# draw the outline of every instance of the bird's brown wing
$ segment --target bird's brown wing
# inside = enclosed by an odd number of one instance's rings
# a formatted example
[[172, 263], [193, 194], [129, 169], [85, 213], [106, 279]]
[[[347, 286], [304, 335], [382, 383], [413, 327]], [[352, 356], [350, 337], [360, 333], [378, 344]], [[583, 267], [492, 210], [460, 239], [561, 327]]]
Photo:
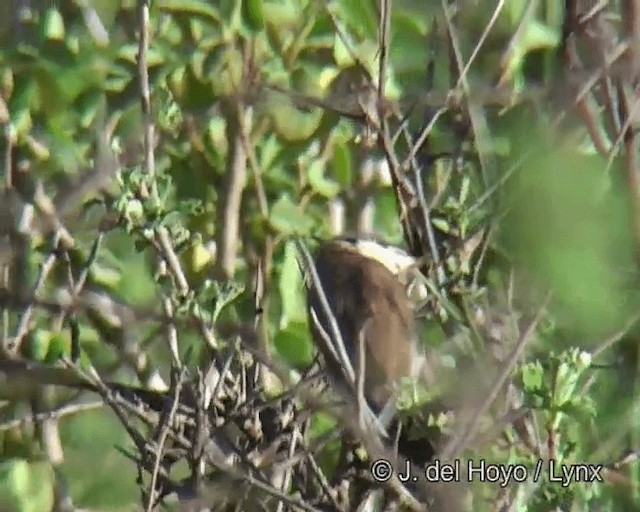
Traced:
[[[358, 375], [358, 341], [362, 335], [366, 346], [365, 371], [365, 389], [368, 398], [379, 406], [385, 403], [392, 390], [393, 382], [411, 374], [412, 343], [415, 338], [413, 317], [404, 288], [393, 274], [383, 265], [372, 259], [330, 245], [321, 249], [316, 256], [316, 269], [325, 294], [338, 324], [349, 355]], [[326, 331], [330, 330], [316, 294], [311, 291], [310, 302]], [[331, 366], [330, 358], [323, 350], [327, 364]]]

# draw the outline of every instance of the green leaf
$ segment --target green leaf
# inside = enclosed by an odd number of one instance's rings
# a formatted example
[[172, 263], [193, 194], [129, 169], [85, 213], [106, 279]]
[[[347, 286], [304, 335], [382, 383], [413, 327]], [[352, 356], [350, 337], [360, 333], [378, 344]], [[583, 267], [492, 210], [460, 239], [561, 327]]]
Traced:
[[291, 321], [304, 322], [306, 318], [306, 311], [302, 278], [300, 270], [296, 256], [297, 252], [293, 241], [288, 241], [285, 246], [285, 253], [278, 285], [282, 303], [282, 308], [281, 325], [287, 326]]
[[449, 232], [451, 228], [449, 224], [446, 219], [435, 217], [433, 218], [432, 219], [432, 224], [436, 227], [438, 228], [445, 233], [449, 233]]
[[500, 19], [504, 24], [505, 30], [515, 30], [522, 19], [525, 9], [529, 3], [528, 0], [511, 0], [505, 3], [504, 9], [500, 14]]
[[331, 10], [335, 12], [340, 20], [345, 22], [350, 30], [362, 37], [373, 39], [377, 37], [378, 24], [377, 17], [373, 4], [370, 0], [352, 1], [354, 0], [337, 0], [330, 3]]
[[211, 281], [206, 284], [212, 287], [215, 294], [212, 316], [213, 322], [215, 322], [224, 309], [244, 293], [244, 286], [240, 283], [231, 281], [221, 284]]
[[560, 33], [558, 29], [536, 20], [533, 20], [527, 24], [523, 37], [519, 39], [510, 54], [510, 57], [507, 63], [504, 75], [509, 78], [515, 76], [520, 70], [524, 61], [525, 56], [530, 52], [539, 49], [552, 49], [557, 47], [560, 42]]
[[337, 183], [327, 179], [324, 174], [325, 166], [324, 161], [320, 160], [315, 160], [310, 166], [308, 172], [308, 178], [311, 188], [316, 192], [325, 197], [329, 198], [333, 197], [338, 193], [340, 189]]
[[390, 62], [393, 63], [394, 71], [401, 72], [424, 73], [425, 65], [429, 58], [428, 47], [424, 42], [429, 29], [426, 17], [413, 15], [412, 13], [404, 12], [394, 9], [392, 24], [392, 43], [390, 47]]
[[311, 439], [314, 439], [329, 432], [337, 427], [337, 421], [335, 417], [330, 414], [320, 411], [318, 413], [313, 415], [311, 419], [310, 436]]
[[556, 373], [554, 392], [553, 401], [556, 406], [561, 406], [566, 402], [570, 400], [576, 388], [580, 374], [566, 362], [561, 362]]
[[29, 149], [34, 157], [38, 160], [43, 161], [48, 160], [51, 154], [51, 152], [48, 147], [41, 142], [37, 140], [33, 137], [27, 133], [24, 140], [25, 144]]
[[264, 27], [264, 19], [263, 0], [242, 0], [242, 5], [241, 14], [243, 22], [247, 28], [248, 28], [252, 31], [261, 31]]
[[139, 199], [132, 199], [127, 203], [124, 214], [128, 222], [135, 226], [141, 225], [144, 219], [144, 207], [142, 203]]
[[156, 5], [158, 9], [171, 12], [204, 17], [214, 21], [220, 21], [220, 14], [210, 3], [200, 0], [157, 0]]
[[39, 110], [39, 90], [37, 80], [30, 79], [17, 85], [9, 106], [9, 110], [11, 117], [11, 121], [17, 135], [23, 135], [29, 132], [33, 124], [31, 112]]
[[397, 201], [394, 193], [390, 188], [386, 188], [377, 194], [375, 201], [376, 205], [375, 212], [375, 225], [389, 242], [396, 243], [400, 243], [403, 237], [400, 225], [397, 221]]
[[30, 359], [41, 362], [45, 360], [48, 353], [52, 337], [52, 333], [47, 330], [38, 328], [32, 332], [27, 341], [27, 354]]
[[[0, 463], [0, 496], [8, 499], [13, 506], [10, 510], [15, 510], [21, 512], [38, 512], [51, 510], [53, 505], [53, 495], [52, 472], [48, 462], [32, 462], [22, 459], [11, 459]], [[7, 501], [1, 504], [6, 505]]]
[[335, 61], [338, 66], [342, 68], [346, 68], [354, 64], [353, 46], [347, 47], [343, 38], [336, 35], [334, 40], [333, 55]]
[[[118, 58], [137, 65], [138, 45], [133, 43], [121, 46], [118, 52]], [[149, 67], [160, 65], [165, 63], [165, 57], [156, 47], [150, 47], [146, 55], [147, 63]]]
[[300, 23], [301, 19], [299, 10], [293, 4], [285, 2], [268, 1], [263, 4], [265, 20], [267, 23], [271, 25], [280, 33], [296, 26]]
[[311, 363], [313, 359], [313, 345], [307, 329], [306, 323], [302, 322], [292, 322], [284, 329], [279, 331], [274, 338], [274, 345], [278, 353], [285, 361], [294, 366], [305, 366]]
[[60, 360], [64, 356], [70, 355], [71, 351], [70, 340], [64, 334], [59, 332], [60, 333], [55, 333], [51, 336], [45, 360], [46, 363], [54, 363]]
[[462, 183], [460, 188], [459, 199], [459, 204], [464, 204], [468, 198], [469, 197], [470, 185], [470, 180], [468, 176], [464, 176], [462, 180]]
[[103, 103], [103, 99], [104, 97], [102, 92], [95, 91], [91, 91], [80, 97], [77, 102], [77, 112], [80, 117], [80, 123], [83, 128], [88, 128], [95, 119]]
[[97, 284], [108, 289], [114, 289], [122, 279], [122, 274], [120, 271], [102, 264], [99, 261], [92, 264], [90, 270], [91, 279]]
[[556, 47], [560, 42], [560, 34], [558, 29], [536, 20], [534, 20], [528, 24], [520, 49], [525, 52], [529, 52], [536, 49], [551, 49]]
[[275, 160], [281, 151], [281, 147], [274, 133], [269, 136], [264, 138], [260, 146], [259, 158], [260, 168], [267, 170], [274, 165]]
[[294, 204], [288, 195], [282, 195], [276, 202], [271, 209], [269, 219], [271, 225], [277, 232], [288, 234], [297, 234], [304, 235], [308, 234], [313, 225], [312, 220], [305, 215], [300, 209], [298, 205]]
[[54, 6], [45, 11], [42, 21], [41, 28], [44, 39], [61, 41], [64, 39], [65, 33], [64, 21], [59, 11]]
[[340, 142], [335, 145], [333, 156], [333, 172], [334, 176], [342, 188], [345, 189], [351, 186], [352, 180], [352, 165], [351, 152], [347, 144]]
[[322, 119], [323, 111], [318, 108], [313, 108], [308, 112], [304, 112], [297, 109], [289, 102], [283, 99], [272, 101], [268, 108], [268, 110], [272, 117], [277, 131], [285, 140], [292, 142], [303, 141], [311, 137], [318, 128]]
[[524, 387], [526, 391], [533, 391], [538, 390], [542, 388], [544, 373], [542, 366], [539, 362], [534, 363], [529, 363], [524, 365], [522, 369], [522, 379]]

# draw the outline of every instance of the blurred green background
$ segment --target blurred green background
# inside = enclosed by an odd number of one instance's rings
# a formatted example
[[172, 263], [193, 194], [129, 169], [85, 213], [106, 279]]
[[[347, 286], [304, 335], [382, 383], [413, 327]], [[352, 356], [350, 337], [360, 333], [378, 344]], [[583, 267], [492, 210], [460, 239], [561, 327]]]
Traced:
[[[114, 229], [107, 230], [87, 275], [87, 288], [140, 311], [158, 311], [158, 292], [176, 293], [156, 272], [156, 261], [147, 229], [166, 225], [193, 293], [190, 306], [209, 313], [220, 310], [220, 322], [253, 322], [255, 267], [266, 264], [265, 328], [272, 352], [298, 369], [312, 360], [302, 283], [291, 235], [327, 237], [335, 233], [333, 208], [344, 208], [344, 227], [353, 233], [364, 226], [390, 242], [403, 242], [393, 188], [380, 172], [382, 151], [365, 146], [365, 125], [340, 114], [358, 107], [358, 92], [344, 85], [358, 82], [360, 63], [375, 80], [378, 73], [378, 4], [370, 1], [262, 0], [158, 0], [151, 3], [149, 67], [159, 201], [140, 201], [135, 192], [143, 178], [143, 130], [137, 64], [138, 10], [134, 0], [60, 0], [56, 2], [15, 0], [0, 4], [0, 116], [4, 170], [22, 196], [32, 198], [38, 185], [52, 200], [76, 243], [70, 256], [79, 269], [88, 259], [100, 225], [116, 215]], [[553, 288], [553, 298], [526, 361], [513, 378], [536, 375], [539, 360], [549, 389], [535, 378], [522, 388], [542, 401], [531, 408], [557, 415], [548, 378], [564, 363], [577, 373], [575, 357], [567, 363], [560, 354], [574, 346], [591, 352], [635, 318], [637, 277], [630, 191], [624, 177], [624, 153], [613, 154], [609, 161], [597, 152], [582, 121], [570, 114], [559, 124], [553, 96], [563, 79], [558, 58], [565, 2], [510, 0], [503, 5], [465, 76], [475, 116], [466, 117], [467, 106], [449, 109], [432, 128], [427, 155], [420, 155], [433, 221], [451, 243], [443, 257], [452, 301], [427, 310], [425, 342], [440, 351], [454, 332], [466, 331], [465, 304], [515, 324]], [[456, 85], [455, 59], [441, 2], [433, 0], [393, 1], [387, 96], [407, 113], [410, 132], [418, 133]], [[129, 446], [125, 433], [111, 412], [96, 409], [60, 419], [60, 433], [65, 455], [61, 468], [76, 506], [105, 511], [133, 510], [139, 497], [134, 466], [114, 446]], [[618, 345], [600, 355], [599, 362], [614, 367], [580, 374], [589, 384], [587, 406], [573, 383], [571, 392], [581, 413], [567, 423], [567, 450], [575, 457], [606, 459], [637, 443], [638, 412], [636, 334], [632, 328]], [[156, 369], [167, 380], [171, 357], [158, 326], [151, 321], [120, 325], [96, 316], [80, 317], [81, 356], [119, 380], [150, 382]], [[0, 505], [23, 511], [49, 510], [53, 499], [53, 477], [32, 428], [19, 426], [0, 430]], [[638, 471], [627, 473], [632, 485], [583, 495], [540, 498], [522, 510], [588, 510], [576, 507], [599, 504], [594, 510], [631, 510], [638, 507]], [[23, 348], [26, 356], [51, 363], [70, 351], [70, 334], [45, 311], [37, 311]], [[498, 1], [458, 1], [455, 45], [466, 64], [497, 9]], [[51, 249], [50, 232], [33, 230], [23, 249], [21, 270], [11, 277], [11, 289], [32, 290]], [[222, 232], [228, 217], [230, 180], [239, 166], [243, 192], [237, 205], [238, 225], [231, 263], [221, 256], [229, 249]], [[96, 172], [100, 137], [105, 137], [125, 170], [116, 177]], [[180, 351], [199, 362], [204, 342], [187, 328], [180, 335]], [[39, 292], [53, 301], [67, 277], [60, 264]], [[464, 240], [485, 229], [484, 259], [464, 254]], [[28, 413], [18, 399], [1, 408], [3, 422]], [[2, 318], [5, 330], [15, 333], [21, 317], [14, 312]], [[363, 197], [371, 202], [373, 214], [363, 221]], [[325, 107], [304, 100], [303, 95], [326, 99]], [[69, 398], [52, 392], [51, 404]], [[362, 170], [372, 164], [373, 179]]]

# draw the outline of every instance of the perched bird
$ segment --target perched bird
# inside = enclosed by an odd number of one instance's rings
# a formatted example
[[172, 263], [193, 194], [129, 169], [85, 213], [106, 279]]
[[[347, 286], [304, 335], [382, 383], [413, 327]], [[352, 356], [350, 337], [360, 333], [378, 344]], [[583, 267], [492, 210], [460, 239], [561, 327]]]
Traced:
[[[416, 259], [400, 249], [369, 239], [337, 238], [322, 243], [313, 258], [318, 280], [309, 285], [308, 303], [312, 336], [324, 358], [329, 375], [333, 381], [343, 382], [344, 366], [352, 366], [356, 382], [363, 382], [362, 391], [369, 405], [384, 427], [394, 417], [398, 383], [405, 377], [418, 378], [426, 368], [424, 355], [419, 346], [412, 304], [407, 295], [408, 276], [411, 270], [416, 268]], [[344, 346], [342, 351], [332, 331], [331, 314], [335, 320]], [[330, 309], [330, 315], [323, 305], [323, 294]], [[345, 353], [349, 362], [339, 356]]]

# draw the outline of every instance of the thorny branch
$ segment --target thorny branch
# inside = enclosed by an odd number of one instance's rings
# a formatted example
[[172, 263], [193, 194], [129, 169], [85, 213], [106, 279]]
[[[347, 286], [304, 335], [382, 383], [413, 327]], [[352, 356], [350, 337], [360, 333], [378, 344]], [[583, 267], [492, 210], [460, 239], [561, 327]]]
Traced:
[[[152, 476], [145, 494], [147, 511], [174, 493], [183, 503], [194, 502], [221, 511], [233, 507], [304, 510], [356, 510], [375, 486], [353, 465], [329, 479], [322, 470], [316, 454], [328, 441], [307, 438], [309, 415], [316, 411], [329, 411], [364, 443], [371, 456], [391, 458], [373, 421], [362, 421], [363, 409], [355, 420], [345, 411], [338, 411], [317, 392], [317, 376], [304, 375], [294, 385], [290, 370], [267, 357], [267, 315], [261, 313], [276, 242], [268, 236], [257, 259], [260, 271], [255, 280], [256, 318], [253, 329], [228, 329], [209, 325], [198, 315], [181, 316], [178, 302], [193, 291], [168, 230], [162, 226], [156, 227], [153, 239], [159, 272], [170, 277], [178, 298], [161, 293], [162, 313], [130, 307], [88, 285], [104, 234], [101, 229], [79, 270], [71, 262], [70, 253], [76, 242], [62, 220], [66, 217], [39, 187], [37, 197], [22, 199], [45, 219], [41, 234], [52, 235], [51, 252], [45, 256], [34, 286], [26, 292], [9, 293], [9, 265], [3, 267], [1, 294], [4, 350], [17, 356], [38, 314], [54, 314], [54, 330], [61, 330], [67, 318], [73, 332], [73, 317], [80, 314], [111, 325], [116, 334], [100, 331], [101, 338], [119, 347], [120, 357], [129, 361], [143, 381], [148, 363], [142, 347], [112, 340], [130, 336], [128, 324], [151, 323], [164, 329], [175, 369], [182, 369], [168, 391], [162, 392], [107, 382], [96, 374], [87, 375], [72, 358], [66, 368], [23, 365], [23, 359], [0, 359], [0, 374], [13, 376], [15, 388], [23, 376], [32, 392], [50, 383], [97, 391], [116, 414], [133, 441], [137, 453], [129, 456], [138, 464], [140, 473]], [[455, 62], [455, 86], [445, 95], [429, 90], [417, 105], [425, 109], [425, 117], [415, 138], [410, 134], [400, 105], [392, 105], [384, 93], [390, 72], [392, 0], [380, 0], [378, 77], [370, 85], [376, 108], [363, 105], [353, 117], [376, 129], [379, 143], [389, 165], [405, 239], [415, 255], [430, 257], [441, 292], [449, 285], [440, 242], [433, 227], [432, 210], [438, 201], [430, 202], [423, 178], [430, 163], [421, 157], [429, 148], [431, 133], [453, 113], [462, 113], [471, 120], [477, 155], [485, 177], [486, 189], [469, 211], [476, 214], [523, 167], [529, 152], [495, 180], [491, 151], [482, 146], [488, 132], [483, 95], [471, 90], [468, 77], [506, 2], [499, 1], [469, 57], [463, 56], [455, 13], [447, 2], [442, 2], [447, 34]], [[557, 128], [574, 106], [581, 116], [597, 150], [612, 161], [617, 152], [623, 153], [638, 248], [640, 244], [640, 192], [636, 115], [638, 106], [638, 1], [623, 1], [622, 35], [618, 36], [605, 16], [608, 2], [598, 2], [583, 13], [574, 2], [567, 0], [567, 15], [562, 54], [572, 96], [555, 117], [552, 127]], [[265, 222], [269, 216], [268, 200], [243, 101], [232, 97], [229, 108], [235, 125], [230, 131], [229, 178], [218, 241], [219, 263], [227, 278], [235, 271], [247, 165], [251, 166], [260, 214]], [[139, 1], [138, 75], [144, 127], [144, 167], [148, 180], [147, 196], [158, 201], [157, 173], [155, 159], [156, 129], [151, 105], [152, 93], [149, 75], [150, 1]], [[499, 393], [509, 386], [508, 377], [529, 341], [545, 306], [518, 339], [485, 397], [440, 453], [445, 458], [457, 457], [466, 447], [489, 440], [494, 432], [476, 434], [480, 418], [486, 414]], [[196, 381], [184, 368], [178, 335], [184, 329], [195, 329], [209, 348], [210, 373]], [[322, 336], [340, 363], [358, 403], [362, 404], [362, 381], [348, 362], [330, 306], [324, 299], [322, 313], [334, 322]], [[265, 367], [279, 379], [284, 391], [276, 397], [266, 397], [262, 386], [247, 390], [245, 376], [256, 374]], [[97, 404], [72, 404], [49, 411], [37, 411], [33, 418], [8, 420], [0, 430], [29, 421], [50, 420]], [[412, 510], [424, 510], [415, 493], [393, 481], [382, 487], [392, 496], [399, 497]], [[4, 156], [7, 189], [15, 188], [10, 133], [5, 125], [6, 148]], [[67, 272], [67, 286], [53, 286], [55, 300], [42, 293], [60, 262]], [[171, 466], [184, 459], [192, 466], [191, 478], [179, 482], [171, 478]], [[595, 355], [617, 343], [638, 322], [635, 317], [621, 331], [602, 342]], [[522, 420], [523, 409], [507, 410], [499, 421], [505, 427]], [[357, 496], [344, 503], [335, 481], [347, 480]], [[576, 42], [596, 53], [595, 66], [583, 63]], [[320, 287], [306, 248], [300, 248], [313, 286]], [[8, 316], [14, 309], [21, 312], [15, 335], [11, 339]], [[489, 100], [504, 105], [512, 99], [496, 90]], [[339, 36], [349, 49], [348, 39], [336, 25]], [[327, 104], [312, 100], [308, 104], [328, 108]], [[530, 445], [541, 454], [539, 439]], [[599, 109], [604, 109], [605, 122], [598, 118]], [[288, 488], [295, 487], [297, 494], [289, 495]], [[481, 259], [488, 253], [486, 242]], [[476, 270], [473, 283], [480, 281]]]

